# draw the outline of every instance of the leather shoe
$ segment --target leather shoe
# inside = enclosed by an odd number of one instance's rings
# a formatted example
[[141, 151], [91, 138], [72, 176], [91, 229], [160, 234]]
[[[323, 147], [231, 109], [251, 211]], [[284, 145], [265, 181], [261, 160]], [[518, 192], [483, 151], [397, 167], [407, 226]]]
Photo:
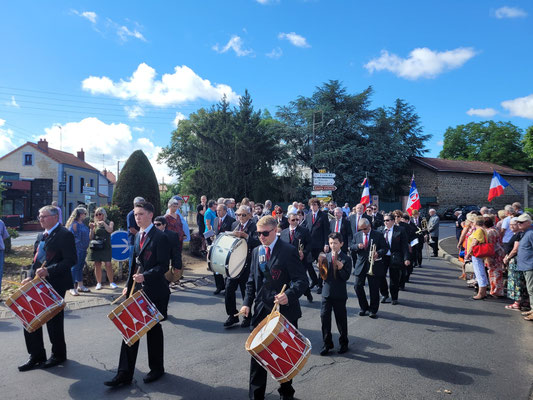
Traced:
[[328, 354], [330, 349], [333, 349], [334, 346], [331, 344], [327, 345], [325, 344], [322, 348], [319, 355], [324, 356]]
[[222, 289], [217, 289], [212, 293], [215, 295], [219, 295], [217, 294], [221, 293]]
[[164, 375], [164, 371], [151, 371], [143, 378], [143, 382], [147, 384], [155, 381], [162, 377]]
[[382, 296], [381, 303], [390, 303], [389, 298], [389, 296]]
[[378, 317], [376, 313], [370, 313], [369, 317], [373, 319], [377, 319]]
[[127, 385], [131, 384], [132, 380], [132, 378], [128, 377], [126, 374], [122, 373], [117, 373], [117, 375], [110, 380], [104, 382], [104, 385], [111, 387], [117, 387], [121, 385]]
[[368, 311], [366, 310], [362, 310], [359, 312], [359, 316], [364, 316], [368, 315]]
[[225, 323], [222, 325], [225, 327], [229, 327], [237, 323], [239, 323], [239, 317], [236, 317], [232, 315], [230, 316], [229, 316]]
[[280, 400], [294, 400], [294, 396], [292, 395], [280, 395]]
[[313, 303], [313, 298], [312, 294], [309, 294], [306, 296], [308, 301], [310, 302], [308, 303]]
[[44, 369], [51, 368], [58, 365], [62, 364], [67, 359], [64, 357], [58, 357], [54, 355], [53, 355], [44, 363], [43, 367]]
[[242, 329], [243, 328], [247, 328], [250, 327], [251, 323], [251, 318], [244, 318], [240, 325]]
[[46, 360], [45, 358], [36, 358], [30, 357], [25, 363], [19, 366], [18, 365], [18, 370], [21, 372], [32, 370], [32, 369], [41, 367], [44, 364]]
[[347, 352], [348, 352], [348, 345], [341, 345], [338, 351], [339, 354], [343, 354]]
[[316, 293], [319, 294], [323, 293], [322, 292], [322, 287], [320, 287], [318, 288]]
[[398, 300], [392, 300], [392, 305], [398, 305], [399, 304]]

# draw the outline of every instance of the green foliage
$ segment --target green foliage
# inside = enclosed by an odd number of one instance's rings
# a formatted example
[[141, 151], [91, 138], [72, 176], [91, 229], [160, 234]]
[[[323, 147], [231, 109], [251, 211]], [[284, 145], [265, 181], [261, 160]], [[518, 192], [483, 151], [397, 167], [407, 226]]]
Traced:
[[13, 239], [17, 238], [21, 235], [20, 234], [16, 228], [11, 227], [7, 227], [7, 232], [8, 230], [9, 236]]
[[[444, 141], [443, 148], [439, 155], [440, 158], [451, 159], [485, 161], [507, 166], [519, 170], [527, 170], [530, 164], [531, 156], [527, 154], [528, 144], [528, 137], [524, 138], [525, 143], [523, 143], [522, 136], [522, 130], [509, 122], [484, 121], [479, 123], [470, 123], [466, 125], [459, 125], [455, 128], [449, 127], [444, 134]], [[530, 138], [533, 133], [530, 133]]]
[[523, 149], [529, 159], [529, 169], [533, 168], [533, 125], [529, 127], [528, 127], [524, 136], [523, 143]]
[[120, 211], [119, 207], [115, 205], [111, 205], [111, 206], [106, 205], [102, 207], [106, 210], [107, 215], [107, 219], [114, 222], [114, 230], [120, 230], [118, 229], [126, 230], [127, 225], [126, 223], [126, 219], [123, 219]]
[[179, 184], [166, 184], [167, 188], [167, 190], [160, 193], [160, 205], [161, 213], [164, 213], [165, 209], [166, 211], [168, 207], [168, 201], [175, 195], [179, 194]]
[[119, 175], [115, 189], [113, 193], [113, 204], [119, 208], [120, 221], [122, 221], [120, 226], [125, 226], [128, 212], [132, 210], [134, 198], [138, 196], [143, 197], [147, 201], [153, 204], [155, 211], [154, 215], [160, 215], [160, 198], [158, 182], [149, 160], [141, 150], [136, 150], [129, 157]]

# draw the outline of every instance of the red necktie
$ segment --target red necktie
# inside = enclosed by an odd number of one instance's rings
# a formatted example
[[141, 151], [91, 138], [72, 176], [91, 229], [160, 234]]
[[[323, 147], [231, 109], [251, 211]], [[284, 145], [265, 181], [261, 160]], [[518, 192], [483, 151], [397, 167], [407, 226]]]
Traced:
[[219, 218], [218, 227], [218, 228], [219, 233], [221, 229], [222, 219]]
[[294, 230], [290, 230], [290, 243], [294, 242], [293, 241], [294, 235]]
[[244, 231], [244, 226], [241, 222], [240, 226], [240, 230], [241, 232]]
[[312, 222], [314, 225], [315, 221], [315, 214], [313, 214], [312, 217]]
[[268, 245], [265, 249], [266, 253], [266, 260], [269, 261], [270, 259], [271, 254], [270, 253], [270, 248]]
[[364, 243], [364, 247], [366, 248], [368, 244], [368, 238], [367, 234], [365, 234]]
[[336, 225], [335, 232], [339, 232], [339, 222], [341, 221], [337, 220], [336, 223]]
[[144, 230], [141, 235], [140, 243], [140, 247], [142, 250], [145, 240], [146, 236], [146, 232]]

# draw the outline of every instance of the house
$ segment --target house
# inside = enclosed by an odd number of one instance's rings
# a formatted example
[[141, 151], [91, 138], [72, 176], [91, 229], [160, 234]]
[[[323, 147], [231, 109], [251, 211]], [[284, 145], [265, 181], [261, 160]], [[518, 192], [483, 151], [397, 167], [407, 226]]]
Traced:
[[114, 188], [116, 184], [116, 178], [114, 174], [110, 171], [105, 169], [100, 172], [100, 177], [98, 190], [99, 196], [102, 200], [102, 204], [111, 204]]
[[18, 175], [20, 181], [31, 181], [30, 197], [24, 219], [25, 221], [37, 218], [39, 208], [56, 200], [62, 211], [64, 223], [75, 207], [80, 204], [94, 203], [98, 206], [105, 202], [99, 197], [96, 189], [99, 185], [101, 175], [99, 171], [84, 160], [85, 154], [82, 148], [76, 155], [49, 147], [46, 139], [41, 139], [36, 143], [28, 142], [0, 158], [0, 171], [10, 171]]
[[[488, 162], [478, 161], [450, 160], [437, 158], [413, 157], [410, 160], [410, 172], [414, 174], [418, 191], [422, 199], [427, 198], [433, 200], [422, 206], [430, 207], [443, 211], [447, 208], [463, 205], [471, 205], [486, 206], [501, 210], [507, 203], [520, 202], [525, 208], [533, 204], [533, 192], [529, 184], [533, 176], [532, 172], [517, 171], [509, 167]], [[505, 189], [503, 195], [494, 199], [489, 203], [487, 197], [494, 169], [511, 185]]]

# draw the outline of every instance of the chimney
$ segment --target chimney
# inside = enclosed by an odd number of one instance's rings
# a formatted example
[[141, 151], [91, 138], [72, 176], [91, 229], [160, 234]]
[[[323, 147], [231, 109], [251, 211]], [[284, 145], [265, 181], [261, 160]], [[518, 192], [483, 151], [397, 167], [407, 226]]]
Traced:
[[84, 161], [84, 154], [83, 147], [81, 150], [77, 152], [77, 156], [80, 160]]
[[48, 152], [48, 143], [46, 139], [39, 139], [39, 142], [37, 144], [38, 148], [44, 151], [44, 152]]

